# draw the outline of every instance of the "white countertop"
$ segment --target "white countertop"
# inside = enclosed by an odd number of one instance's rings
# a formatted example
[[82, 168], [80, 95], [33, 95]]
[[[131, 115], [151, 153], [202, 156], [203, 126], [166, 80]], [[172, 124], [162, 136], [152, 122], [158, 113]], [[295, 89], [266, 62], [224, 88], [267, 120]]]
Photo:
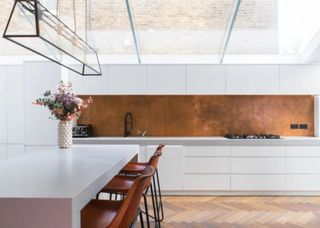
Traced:
[[286, 136], [281, 136], [281, 139], [228, 139], [221, 136], [216, 137], [125, 137], [100, 137], [78, 138], [74, 138], [73, 140], [75, 144], [113, 144], [117, 143], [122, 144], [133, 144], [146, 145], [157, 144], [162, 143], [168, 145], [201, 145], [234, 146], [274, 146], [291, 146], [289, 145], [298, 146], [320, 146], [320, 137]]
[[[80, 220], [80, 211], [95, 195], [108, 182], [136, 155], [139, 150], [139, 145], [75, 145], [68, 149], [60, 149], [56, 147], [11, 158], [0, 160], [0, 227], [20, 227], [15, 220], [16, 216], [21, 220], [26, 219], [23, 227], [29, 228], [57, 227], [61, 228], [68, 227], [78, 228]], [[55, 221], [44, 221], [41, 223], [41, 217], [44, 220], [50, 219]], [[36, 225], [35, 224], [51, 224], [50, 226]], [[18, 211], [10, 216], [11, 210]], [[56, 216], [48, 216], [48, 213], [54, 213]], [[57, 218], [59, 212], [61, 217]], [[6, 208], [10, 205], [10, 209]]]

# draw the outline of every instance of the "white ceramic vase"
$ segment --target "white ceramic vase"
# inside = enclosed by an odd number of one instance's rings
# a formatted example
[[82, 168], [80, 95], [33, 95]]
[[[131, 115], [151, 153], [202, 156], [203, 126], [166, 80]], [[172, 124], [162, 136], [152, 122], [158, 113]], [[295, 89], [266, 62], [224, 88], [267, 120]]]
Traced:
[[61, 148], [69, 148], [72, 144], [72, 122], [70, 121], [59, 121], [58, 126], [58, 146]]

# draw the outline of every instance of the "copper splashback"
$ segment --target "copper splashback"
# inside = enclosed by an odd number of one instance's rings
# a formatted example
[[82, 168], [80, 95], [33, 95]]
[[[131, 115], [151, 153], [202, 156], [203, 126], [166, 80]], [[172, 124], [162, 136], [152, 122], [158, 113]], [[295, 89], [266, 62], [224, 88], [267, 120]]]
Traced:
[[[314, 96], [222, 96], [197, 95], [191, 96], [186, 95], [172, 96], [167, 96], [92, 96], [94, 102], [89, 109], [85, 110], [78, 122], [80, 124], [93, 124], [93, 136], [123, 136], [124, 130], [124, 116], [126, 112], [132, 112], [134, 119], [134, 135], [138, 135], [138, 130], [147, 130], [149, 136], [222, 136], [227, 133], [238, 134], [254, 134], [269, 133], [292, 136], [314, 136]], [[308, 123], [308, 129], [290, 129], [290, 123]]]

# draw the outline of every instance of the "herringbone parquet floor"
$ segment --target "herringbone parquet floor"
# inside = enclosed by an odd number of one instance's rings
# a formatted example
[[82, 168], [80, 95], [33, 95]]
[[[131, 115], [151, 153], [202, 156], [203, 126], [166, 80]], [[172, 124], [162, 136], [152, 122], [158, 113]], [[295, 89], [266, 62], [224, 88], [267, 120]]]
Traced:
[[233, 196], [223, 197], [173, 196], [164, 196], [165, 219], [162, 224], [162, 228], [253, 228], [320, 228], [320, 197], [231, 197]]

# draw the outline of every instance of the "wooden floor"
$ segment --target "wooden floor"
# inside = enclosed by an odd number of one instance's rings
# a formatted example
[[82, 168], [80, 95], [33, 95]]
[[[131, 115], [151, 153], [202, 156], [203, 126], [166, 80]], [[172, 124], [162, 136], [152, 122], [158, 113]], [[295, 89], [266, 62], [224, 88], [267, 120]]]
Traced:
[[172, 196], [168, 197], [164, 197], [165, 219], [161, 226], [165, 228], [216, 228], [280, 228], [320, 228], [320, 197], [231, 197], [205, 197], [185, 196], [181, 197], [177, 196]]

